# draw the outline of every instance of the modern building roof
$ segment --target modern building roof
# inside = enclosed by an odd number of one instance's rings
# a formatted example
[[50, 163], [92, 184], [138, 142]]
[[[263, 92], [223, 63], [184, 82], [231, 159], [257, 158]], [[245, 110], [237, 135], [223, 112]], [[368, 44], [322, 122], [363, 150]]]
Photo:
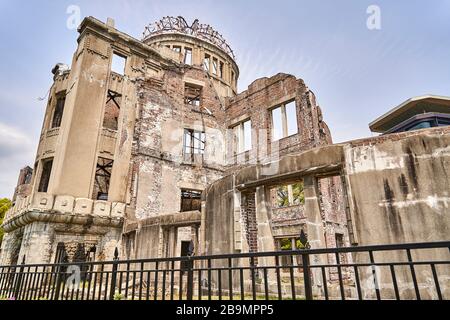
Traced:
[[370, 123], [368, 128], [373, 132], [383, 133], [416, 115], [427, 113], [433, 113], [450, 114], [450, 97], [446, 96], [430, 95], [424, 95], [422, 96], [414, 97], [407, 100]]

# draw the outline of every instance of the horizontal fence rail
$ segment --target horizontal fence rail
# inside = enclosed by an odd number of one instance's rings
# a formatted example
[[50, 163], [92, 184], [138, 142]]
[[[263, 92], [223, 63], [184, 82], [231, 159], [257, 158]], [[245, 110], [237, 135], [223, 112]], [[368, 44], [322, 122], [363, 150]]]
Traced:
[[200, 300], [341, 300], [434, 299], [441, 300], [450, 298], [450, 241], [444, 242], [401, 244], [269, 252], [231, 254], [154, 259], [119, 260], [117, 249], [114, 261], [43, 264], [25, 264], [25, 257], [20, 265], [0, 266], [0, 300]]

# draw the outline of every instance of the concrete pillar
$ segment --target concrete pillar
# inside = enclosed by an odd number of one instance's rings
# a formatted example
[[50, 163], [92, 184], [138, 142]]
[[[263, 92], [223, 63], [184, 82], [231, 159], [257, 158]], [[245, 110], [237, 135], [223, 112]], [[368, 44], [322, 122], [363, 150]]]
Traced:
[[[313, 176], [305, 176], [304, 181], [305, 211], [306, 217], [305, 233], [307, 234], [309, 243], [311, 245], [311, 249], [320, 248], [325, 248], [326, 246], [325, 242], [324, 231], [318, 199], [318, 194], [317, 179]], [[312, 274], [313, 293], [321, 292], [323, 288], [322, 278], [320, 269], [313, 269]], [[310, 255], [310, 262], [312, 265], [323, 264], [327, 263], [326, 255]]]
[[268, 195], [266, 195], [266, 188], [263, 186], [256, 188], [256, 217], [258, 232], [258, 252], [275, 251], [274, 239], [272, 233], [271, 227], [269, 222], [268, 207], [270, 205], [270, 201]]
[[23, 239], [19, 255], [19, 264], [22, 260], [24, 255], [26, 256], [26, 263], [28, 264], [51, 263], [52, 250], [54, 231], [47, 223], [39, 222], [35, 222], [26, 226], [24, 232]]

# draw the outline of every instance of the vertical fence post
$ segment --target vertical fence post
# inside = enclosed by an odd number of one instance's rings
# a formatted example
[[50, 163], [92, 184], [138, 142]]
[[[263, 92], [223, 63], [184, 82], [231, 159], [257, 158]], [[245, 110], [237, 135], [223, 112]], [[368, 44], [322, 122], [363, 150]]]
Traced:
[[[56, 277], [55, 282], [56, 286], [55, 289], [54, 300], [59, 300], [60, 290], [61, 292], [61, 286], [65, 278], [66, 267], [64, 266], [58, 265], [56, 268]], [[59, 264], [66, 263], [68, 262], [68, 257], [66, 253], [62, 251], [62, 255], [57, 263]]]
[[[111, 281], [110, 294], [109, 298], [110, 300], [114, 300], [116, 284], [117, 280], [117, 274], [119, 257], [118, 248], [116, 247], [115, 249], [113, 263], [112, 268]], [[141, 285], [142, 287], [142, 282]]]
[[310, 263], [309, 254], [306, 253], [302, 253], [302, 260], [304, 277], [305, 295], [306, 300], [313, 300], [312, 286], [311, 282], [310, 273]]
[[194, 283], [193, 278], [193, 261], [191, 257], [192, 256], [188, 256], [187, 267], [187, 300], [192, 300], [193, 298], [193, 287]]
[[[187, 300], [193, 300], [193, 288], [194, 284], [193, 273], [194, 262], [192, 258], [194, 254], [194, 243], [191, 239], [188, 250], [187, 273]], [[183, 294], [181, 293], [180, 297]], [[180, 276], [181, 278], [181, 273]]]
[[24, 254], [22, 261], [19, 271], [18, 275], [17, 276], [17, 280], [15, 286], [14, 293], [14, 297], [15, 299], [19, 299], [20, 289], [21, 288], [23, 275], [25, 262], [25, 256]]

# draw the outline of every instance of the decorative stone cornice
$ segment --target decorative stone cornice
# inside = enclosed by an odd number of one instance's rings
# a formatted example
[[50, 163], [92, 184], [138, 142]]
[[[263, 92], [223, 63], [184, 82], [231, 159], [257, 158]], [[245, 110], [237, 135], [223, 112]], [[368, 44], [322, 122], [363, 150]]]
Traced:
[[7, 213], [2, 227], [6, 232], [10, 232], [35, 221], [76, 224], [81, 225], [93, 225], [115, 227], [122, 227], [124, 215], [125, 217], [126, 203], [112, 202], [82, 198], [76, 198], [72, 196], [58, 195], [57, 196], [45, 193], [32, 193], [29, 197], [17, 199], [15, 205]]
[[123, 218], [95, 216], [90, 214], [63, 213], [55, 211], [40, 211], [35, 210], [31, 211], [26, 211], [13, 217], [5, 222], [1, 227], [7, 232], [11, 232], [34, 222], [62, 223], [80, 225], [85, 225], [106, 227], [121, 228], [123, 224]]

